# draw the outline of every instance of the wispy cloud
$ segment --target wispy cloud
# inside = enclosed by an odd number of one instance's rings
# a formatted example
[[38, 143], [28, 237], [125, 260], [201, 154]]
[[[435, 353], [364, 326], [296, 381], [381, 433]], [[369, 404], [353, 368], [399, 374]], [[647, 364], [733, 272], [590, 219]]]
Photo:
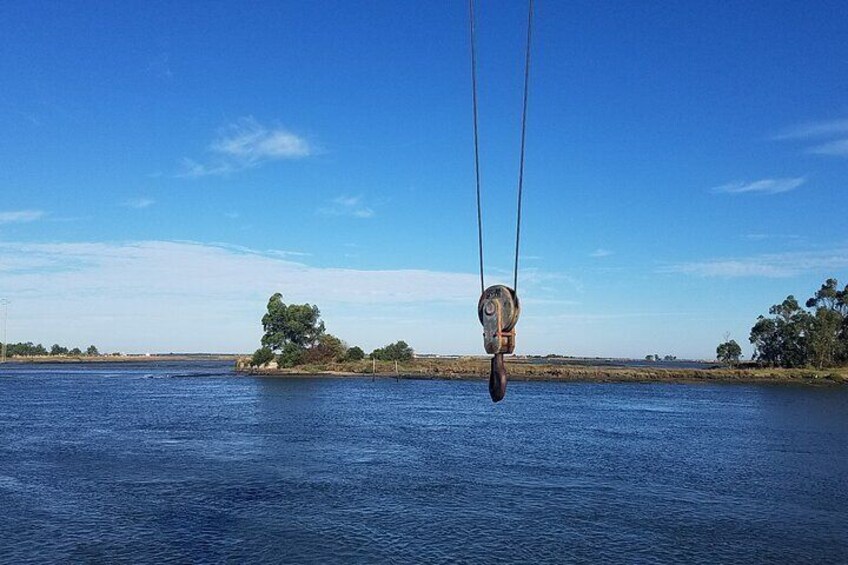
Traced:
[[300, 159], [313, 155], [315, 150], [307, 140], [281, 127], [270, 128], [260, 123], [252, 117], [244, 117], [222, 129], [217, 139], [209, 145], [208, 150], [213, 156], [204, 162], [188, 158], [182, 159], [182, 170], [178, 176], [185, 177], [196, 177], [212, 175], [221, 175], [255, 167], [271, 161]]
[[807, 149], [807, 153], [825, 155], [844, 157], [848, 157], [848, 138], [846, 138], [814, 146]]
[[767, 178], [749, 182], [747, 181], [734, 181], [720, 186], [712, 187], [711, 192], [718, 193], [736, 194], [747, 193], [774, 194], [788, 192], [796, 189], [806, 183], [806, 177], [791, 177], [787, 178]]
[[155, 200], [147, 198], [135, 198], [133, 199], [126, 200], [121, 203], [121, 206], [131, 208], [138, 209], [142, 209], [147, 208], [155, 204]]
[[[466, 315], [456, 304], [476, 304], [480, 284], [475, 274], [414, 269], [363, 270], [313, 266], [288, 257], [292, 252], [263, 252], [231, 246], [167, 241], [147, 241], [127, 243], [0, 243], [0, 286], [22, 314], [16, 321], [17, 335], [35, 340], [91, 341], [108, 348], [137, 344], [136, 350], [253, 351], [262, 332], [259, 322], [270, 294], [280, 291], [287, 302], [319, 304], [332, 332], [370, 348], [402, 338], [421, 348], [438, 350], [455, 345], [441, 334], [433, 334], [430, 317], [438, 308], [450, 313], [463, 312], [454, 322], [464, 328], [455, 335], [467, 338], [468, 351], [479, 346], [477, 317]], [[402, 330], [399, 324], [362, 324], [362, 320], [383, 313], [397, 320], [415, 320], [421, 310], [426, 323]]]
[[[772, 138], [778, 140], [819, 140], [817, 144], [807, 147], [805, 152], [811, 154], [844, 157], [848, 157], [848, 119], [835, 119], [826, 121], [813, 122], [788, 128]], [[826, 138], [830, 138], [830, 141], [822, 141]]]
[[600, 258], [607, 257], [614, 253], [608, 249], [600, 248], [590, 253], [590, 257], [596, 258]]
[[[112, 243], [22, 243], [0, 242], [0, 288], [16, 304], [15, 334], [35, 341], [95, 343], [108, 351], [117, 348], [139, 351], [253, 351], [261, 335], [260, 321], [270, 294], [282, 292], [287, 303], [317, 303], [330, 331], [367, 349], [403, 338], [421, 351], [458, 352], [480, 351], [479, 322], [473, 312], [480, 293], [477, 273], [413, 269], [356, 269], [314, 266], [291, 251], [261, 251], [225, 244], [164, 241]], [[529, 312], [553, 313], [572, 298], [556, 275], [522, 271], [522, 298]], [[546, 295], [539, 286], [548, 279], [555, 288]], [[549, 328], [544, 328], [551, 342], [558, 341]], [[384, 322], [362, 324], [379, 319]]]
[[779, 240], [797, 240], [802, 239], [802, 236], [795, 234], [785, 234], [763, 233], [750, 233], [742, 235], [744, 238], [752, 241]]
[[343, 196], [345, 195], [334, 198], [329, 205], [318, 209], [318, 213], [323, 215], [332, 216], [349, 216], [359, 218], [372, 218], [375, 214], [374, 210], [363, 203], [361, 196]]
[[776, 140], [799, 139], [804, 139], [831, 136], [838, 136], [841, 134], [848, 134], [848, 119], [837, 119], [831, 120], [812, 122], [794, 126], [786, 129], [774, 136], [772, 138]]
[[681, 263], [660, 268], [659, 272], [684, 274], [705, 277], [732, 278], [752, 277], [783, 278], [795, 276], [807, 272], [831, 272], [848, 267], [848, 247], [824, 251], [793, 252], [766, 254], [740, 258], [714, 259]]
[[17, 211], [12, 211], [0, 212], [0, 224], [21, 223], [25, 223], [38, 220], [44, 217], [45, 213], [40, 210], [21, 210]]

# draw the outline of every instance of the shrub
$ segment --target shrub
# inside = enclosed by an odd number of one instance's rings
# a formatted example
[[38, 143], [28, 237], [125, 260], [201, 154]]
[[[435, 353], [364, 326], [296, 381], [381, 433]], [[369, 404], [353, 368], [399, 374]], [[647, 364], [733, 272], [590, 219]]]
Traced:
[[375, 349], [369, 356], [373, 359], [387, 361], [406, 361], [412, 359], [413, 355], [413, 349], [404, 341], [401, 340], [395, 343], [387, 345], [382, 348]]
[[302, 363], [304, 358], [304, 349], [296, 344], [289, 342], [283, 348], [281, 353], [278, 357], [278, 363], [279, 367], [291, 368]]
[[274, 359], [274, 353], [269, 347], [263, 347], [256, 350], [252, 356], [250, 361], [250, 365], [255, 367], [258, 366], [262, 366], [268, 363]]
[[361, 348], [357, 346], [353, 346], [347, 350], [345, 357], [346, 361], [362, 361], [365, 357], [365, 353]]

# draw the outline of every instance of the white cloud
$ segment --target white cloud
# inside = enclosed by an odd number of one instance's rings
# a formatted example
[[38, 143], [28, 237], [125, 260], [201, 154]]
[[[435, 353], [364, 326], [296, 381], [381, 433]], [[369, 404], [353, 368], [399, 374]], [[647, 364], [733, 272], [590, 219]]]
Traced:
[[361, 196], [339, 196], [331, 201], [329, 206], [321, 208], [317, 211], [322, 215], [335, 216], [350, 216], [358, 218], [372, 218], [375, 214], [373, 209], [363, 204]]
[[[291, 251], [258, 251], [231, 245], [165, 241], [115, 243], [0, 243], [0, 287], [13, 304], [9, 320], [9, 339], [85, 346], [92, 342], [105, 351], [224, 351], [247, 352], [256, 349], [261, 333], [261, 319], [269, 296], [279, 290], [287, 303], [318, 303], [329, 331], [368, 350], [403, 338], [418, 350], [451, 353], [483, 352], [476, 307], [479, 296], [479, 280], [477, 274], [413, 269], [365, 270], [310, 266]], [[522, 298], [528, 317], [521, 330], [547, 337], [521, 342], [525, 348], [551, 346], [562, 338], [542, 321], [531, 322], [534, 312], [544, 318], [570, 302], [571, 292], [563, 292], [567, 277], [532, 270], [521, 274]], [[548, 283], [555, 287], [549, 294], [541, 286]]]
[[750, 257], [729, 259], [721, 259], [687, 262], [660, 268], [660, 272], [685, 274], [706, 277], [733, 278], [751, 277], [782, 278], [795, 276], [807, 272], [830, 272], [848, 267], [848, 248], [838, 248], [827, 251], [789, 252], [785, 253], [765, 254]]
[[[805, 153], [841, 157], [848, 157], [848, 119], [835, 119], [826, 121], [813, 122], [789, 128], [772, 138], [778, 140], [791, 140], [795, 139], [808, 140], [819, 139], [819, 144], [808, 147]], [[830, 141], [822, 141], [826, 138], [830, 138]]]
[[837, 119], [824, 121], [811, 122], [788, 128], [772, 138], [777, 140], [796, 139], [802, 139], [831, 136], [848, 133], [848, 119]]
[[242, 118], [222, 129], [217, 139], [211, 143], [208, 149], [214, 156], [206, 163], [187, 158], [182, 159], [182, 170], [178, 177], [195, 177], [227, 174], [254, 167], [270, 161], [299, 159], [313, 155], [315, 150], [307, 140], [283, 128], [270, 128], [249, 117]]
[[808, 148], [806, 153], [844, 157], [848, 157], [848, 139], [840, 139]]
[[40, 210], [22, 210], [18, 211], [14, 211], [0, 212], [0, 224], [19, 223], [25, 223], [38, 220], [45, 216], [44, 212]]
[[753, 241], [782, 240], [791, 241], [795, 241], [803, 239], [803, 236], [796, 234], [765, 233], [764, 233], [750, 233], [742, 235], [743, 238]]
[[[290, 252], [261, 252], [229, 246], [183, 242], [149, 241], [128, 243], [0, 243], [0, 286], [22, 315], [10, 317], [10, 328], [16, 339], [96, 343], [104, 347], [140, 351], [253, 351], [262, 329], [259, 323], [269, 296], [280, 290], [287, 302], [320, 304], [329, 329], [342, 337], [372, 348], [401, 338], [429, 350], [448, 350], [454, 346], [436, 328], [439, 309], [449, 318], [461, 312], [460, 323], [467, 335], [467, 349], [472, 350], [479, 335], [475, 311], [478, 295], [478, 278], [472, 274], [417, 270], [363, 270], [315, 267], [287, 258]], [[387, 324], [373, 323], [378, 314], [394, 320]], [[422, 320], [408, 330], [403, 320]]]
[[155, 200], [147, 198], [136, 198], [127, 200], [121, 203], [122, 206], [130, 208], [138, 209], [142, 209], [147, 208], [155, 204]]
[[774, 194], [786, 192], [793, 190], [801, 186], [806, 182], [806, 178], [802, 177], [791, 177], [789, 178], [772, 178], [762, 179], [750, 182], [744, 181], [736, 181], [712, 188], [711, 191], [715, 193], [728, 193], [732, 194], [747, 193]]
[[613, 254], [613, 252], [609, 250], [601, 248], [594, 250], [591, 254], [590, 252], [590, 257], [596, 258], [600, 258], [607, 257]]

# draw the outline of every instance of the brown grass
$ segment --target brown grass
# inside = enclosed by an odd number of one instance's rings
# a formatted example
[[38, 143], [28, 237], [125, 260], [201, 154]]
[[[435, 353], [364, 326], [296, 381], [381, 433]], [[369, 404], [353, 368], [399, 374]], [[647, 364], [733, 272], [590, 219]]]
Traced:
[[[735, 369], [726, 368], [704, 369], [668, 369], [657, 367], [627, 367], [530, 364], [523, 360], [507, 359], [507, 368], [511, 380], [543, 381], [602, 382], [702, 382], [839, 384], [848, 383], [848, 368], [816, 370], [812, 369], [763, 369], [757, 368]], [[316, 375], [350, 376], [375, 374], [379, 376], [409, 378], [452, 379], [488, 379], [490, 363], [488, 359], [480, 358], [445, 359], [420, 359], [399, 363], [397, 373], [394, 362], [376, 362], [376, 371], [372, 372], [372, 362], [368, 360], [356, 362], [333, 363], [301, 366], [290, 369], [260, 369], [247, 367], [248, 358], [241, 358], [237, 363], [237, 370], [247, 373], [273, 376]]]

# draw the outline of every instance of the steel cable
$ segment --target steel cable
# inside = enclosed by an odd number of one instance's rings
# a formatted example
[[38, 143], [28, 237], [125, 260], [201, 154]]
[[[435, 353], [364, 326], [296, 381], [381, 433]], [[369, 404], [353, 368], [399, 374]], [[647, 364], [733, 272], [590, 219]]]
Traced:
[[[479, 262], [481, 289], [481, 293], [485, 290], [484, 277], [484, 264], [481, 193], [481, 185], [479, 149], [478, 102], [477, 94], [475, 12], [474, 13], [475, 0], [469, 0], [470, 31], [472, 79], [473, 122], [476, 186]], [[521, 131], [517, 207], [515, 257], [513, 290], [517, 291], [517, 286], [519, 262], [520, 237], [525, 156], [526, 125], [529, 89], [529, 80], [533, 14], [533, 0], [529, 0], [527, 34], [525, 61], [524, 84]]]

